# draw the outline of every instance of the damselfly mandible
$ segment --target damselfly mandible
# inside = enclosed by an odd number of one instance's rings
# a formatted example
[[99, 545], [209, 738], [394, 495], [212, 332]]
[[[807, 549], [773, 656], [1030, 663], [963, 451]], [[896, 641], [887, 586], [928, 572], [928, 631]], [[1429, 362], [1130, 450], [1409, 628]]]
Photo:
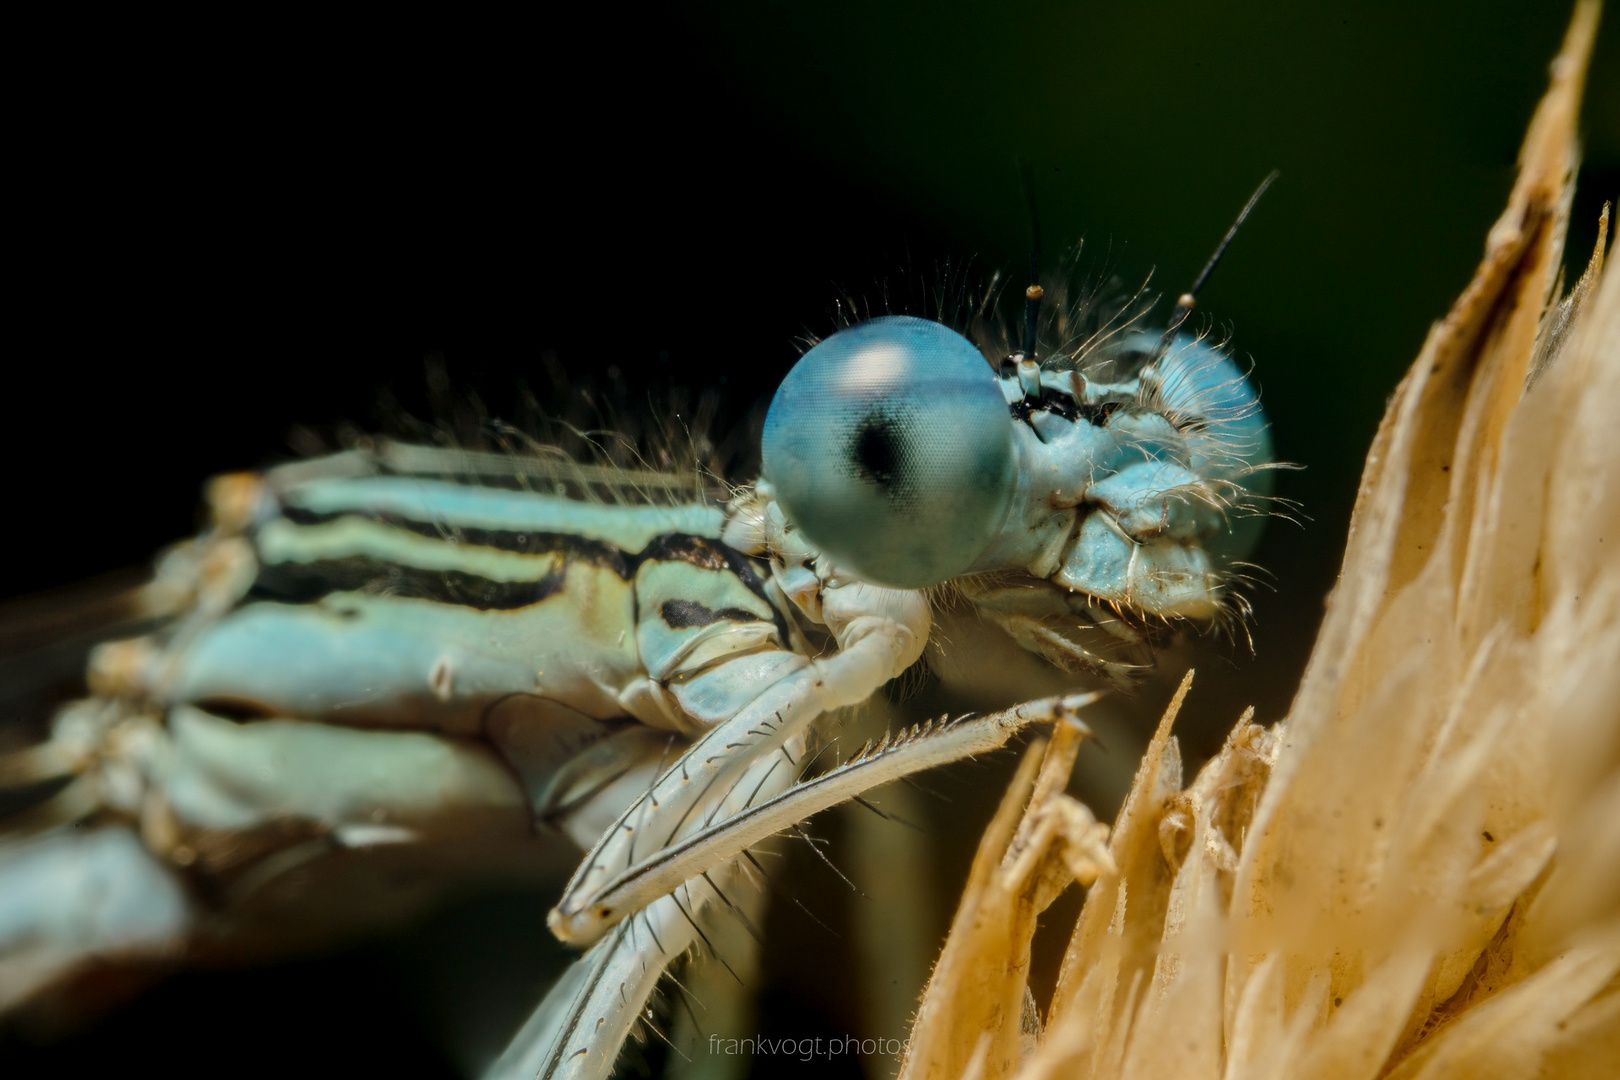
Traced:
[[672, 500], [656, 478], [522, 454], [477, 453], [384, 442], [211, 485], [209, 527], [165, 555], [143, 597], [159, 628], [92, 653], [89, 697], [61, 709], [46, 741], [0, 757], [0, 784], [19, 803], [0, 848], [0, 1007], [19, 1005], [105, 958], [200, 952], [279, 932], [313, 880], [353, 920], [401, 900], [366, 889], [377, 869], [407, 863], [454, 875], [472, 850], [533, 858], [537, 835], [569, 841], [585, 854], [547, 921], [557, 936], [586, 950], [491, 1071], [494, 1076], [606, 1076], [668, 963], [754, 907], [760, 881], [750, 846], [878, 783], [1000, 745], [1024, 725], [1073, 715], [1082, 696], [902, 732], [817, 774], [817, 757], [842, 715], [923, 658], [937, 603], [965, 604], [1026, 649], [1058, 665], [1122, 685], [1151, 661], [1153, 639], [1178, 623], [1206, 624], [1234, 611], [1229, 566], [1253, 541], [1271, 455], [1264, 419], [1246, 376], [1220, 347], [1179, 331], [1192, 302], [1185, 296], [1164, 333], [1144, 330], [1142, 302], [1047, 304], [1031, 286], [1024, 327], [971, 340], [936, 320], [890, 315], [851, 324], [812, 347], [783, 382], [764, 425], [762, 478], [711, 499]]

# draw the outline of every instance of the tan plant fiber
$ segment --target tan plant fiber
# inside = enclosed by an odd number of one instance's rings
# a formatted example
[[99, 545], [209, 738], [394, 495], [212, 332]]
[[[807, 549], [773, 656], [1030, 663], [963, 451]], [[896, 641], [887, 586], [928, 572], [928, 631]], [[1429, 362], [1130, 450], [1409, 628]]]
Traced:
[[[1242, 718], [1219, 754], [1185, 787], [1172, 723], [1190, 685], [1190, 672], [1160, 725], [1110, 837], [1061, 789], [1079, 734], [1058, 732], [1035, 783], [1033, 754], [983, 840], [959, 912], [916, 1019], [901, 1076], [913, 1078], [1293, 1078], [1620, 1077], [1620, 274], [1603, 274], [1603, 236], [1581, 281], [1561, 301], [1558, 274], [1576, 156], [1575, 120], [1599, 5], [1582, 0], [1524, 144], [1520, 175], [1476, 274], [1396, 390], [1367, 460], [1338, 585], [1288, 720], [1267, 731]], [[1025, 983], [1036, 915], [1073, 879], [1089, 886], [1042, 1029]]]

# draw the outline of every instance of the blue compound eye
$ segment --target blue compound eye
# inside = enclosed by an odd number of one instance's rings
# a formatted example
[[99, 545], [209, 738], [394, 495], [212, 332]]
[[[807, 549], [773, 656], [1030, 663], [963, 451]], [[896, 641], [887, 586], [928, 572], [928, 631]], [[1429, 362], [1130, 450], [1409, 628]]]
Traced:
[[1014, 433], [1007, 403], [988, 364], [970, 341], [938, 323], [905, 315], [873, 319], [830, 336], [804, 355], [776, 391], [763, 431], [763, 471], [787, 517], [838, 564], [875, 583], [906, 588], [928, 587], [966, 571], [991, 543], [1005, 519], [1015, 484]]

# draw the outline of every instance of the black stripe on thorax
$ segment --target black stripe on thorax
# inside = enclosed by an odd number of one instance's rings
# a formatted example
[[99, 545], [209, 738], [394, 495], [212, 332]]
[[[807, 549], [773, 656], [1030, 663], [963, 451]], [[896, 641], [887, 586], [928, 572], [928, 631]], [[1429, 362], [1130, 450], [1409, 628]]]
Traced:
[[559, 566], [538, 579], [507, 582], [459, 571], [425, 570], [364, 556], [301, 562], [283, 562], [262, 565], [247, 599], [295, 603], [314, 603], [333, 593], [356, 592], [424, 600], [485, 610], [514, 610], [542, 602], [561, 591], [566, 581], [566, 566]]
[[758, 614], [749, 610], [733, 607], [713, 609], [697, 601], [676, 599], [665, 601], [660, 609], [660, 615], [666, 625], [673, 629], [683, 629], [707, 626], [723, 621], [736, 622], [753, 622], [764, 621]]
[[489, 610], [510, 610], [540, 602], [560, 590], [568, 563], [580, 562], [610, 570], [623, 580], [631, 581], [642, 564], [651, 561], [680, 561], [705, 569], [731, 572], [752, 592], [770, 604], [756, 561], [712, 538], [680, 533], [657, 535], [638, 553], [627, 553], [613, 544], [568, 533], [471, 528], [405, 518], [397, 515], [344, 512], [321, 514], [286, 506], [282, 517], [297, 525], [320, 525], [350, 515], [455, 545], [479, 546], [526, 555], [556, 554], [562, 564], [538, 581], [504, 582], [461, 571], [422, 570], [372, 556], [354, 556], [305, 562], [263, 563], [248, 598], [310, 604], [335, 592], [364, 592], [419, 598]]

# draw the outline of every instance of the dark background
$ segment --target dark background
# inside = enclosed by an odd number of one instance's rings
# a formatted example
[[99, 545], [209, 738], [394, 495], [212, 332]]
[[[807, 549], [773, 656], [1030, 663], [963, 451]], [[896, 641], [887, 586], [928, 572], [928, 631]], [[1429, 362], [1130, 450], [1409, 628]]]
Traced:
[[[771, 390], [796, 357], [795, 336], [828, 330], [839, 290], [873, 298], [885, 280], [925, 278], [944, 262], [1018, 268], [1030, 245], [1015, 159], [1027, 156], [1036, 174], [1046, 252], [1085, 236], [1088, 265], [1181, 291], [1257, 182], [1273, 167], [1282, 173], [1200, 300], [1254, 364], [1281, 457], [1306, 467], [1280, 480], [1311, 520], [1272, 528], [1256, 558], [1276, 579], [1256, 600], [1255, 657], [1228, 649], [1200, 669], [1209, 749], [1244, 702], [1265, 722], [1284, 715], [1335, 571], [1361, 460], [1391, 388], [1470, 273], [1510, 185], [1519, 142], [1565, 28], [1568, 5], [1472, 0], [1425, 4], [868, 4], [825, 1], [814, 5], [688, 4], [675, 9], [535, 10], [511, 21], [391, 16], [342, 24], [323, 17], [44, 25], [18, 37], [27, 72], [9, 126], [7, 414], [0, 445], [8, 466], [0, 597], [35, 592], [140, 562], [194, 526], [197, 489], [209, 474], [285, 459], [293, 428], [377, 427], [396, 406], [430, 414], [423, 359], [438, 356], [455, 388], [509, 417], [550, 356], [575, 378], [722, 387], [733, 417]], [[177, 1072], [218, 1070], [362, 1067], [376, 1075], [439, 1075], [448, 1067], [396, 977], [400, 954], [430, 955], [437, 926], [415, 941], [258, 975], [188, 976], [62, 1047], [0, 1046], [8, 1076], [162, 1058]], [[1620, 192], [1620, 35], [1612, 11], [1594, 62], [1569, 263], [1585, 263], [1600, 202]], [[804, 1016], [813, 1007], [788, 994], [778, 1012]]]

